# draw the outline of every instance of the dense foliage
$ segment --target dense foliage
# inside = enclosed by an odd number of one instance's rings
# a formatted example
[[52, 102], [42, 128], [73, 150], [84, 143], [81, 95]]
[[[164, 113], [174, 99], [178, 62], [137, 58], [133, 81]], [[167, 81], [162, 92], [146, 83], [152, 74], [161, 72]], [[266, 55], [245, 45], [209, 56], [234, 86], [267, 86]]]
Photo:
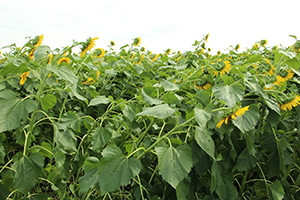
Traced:
[[[100, 48], [93, 50], [96, 38], [90, 38], [85, 42], [74, 42], [72, 46], [53, 50], [42, 44], [43, 36], [38, 36], [28, 41], [23, 47], [18, 48], [15, 44], [5, 47], [8, 51], [0, 56], [0, 199], [187, 199], [300, 199], [300, 161], [298, 155], [300, 151], [299, 131], [300, 117], [300, 99], [299, 95], [300, 73], [300, 43], [294, 35], [296, 42], [291, 47], [269, 48], [265, 39], [241, 53], [238, 52], [239, 44], [229, 49], [227, 53], [210, 54], [210, 49], [204, 45], [210, 35], [207, 35], [193, 45], [195, 51], [173, 52], [169, 49], [160, 54], [154, 54], [141, 46], [141, 38], [135, 38], [132, 44], [123, 46], [119, 51], [115, 51], [113, 40], [106, 51]], [[71, 51], [77, 46], [82, 47], [79, 55]]]

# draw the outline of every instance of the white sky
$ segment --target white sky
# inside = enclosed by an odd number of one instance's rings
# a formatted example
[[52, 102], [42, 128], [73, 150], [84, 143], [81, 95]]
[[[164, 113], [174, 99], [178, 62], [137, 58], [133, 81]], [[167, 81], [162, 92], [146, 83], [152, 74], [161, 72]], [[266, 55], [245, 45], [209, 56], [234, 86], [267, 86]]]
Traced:
[[87, 37], [100, 37], [96, 42], [96, 48], [107, 48], [111, 40], [115, 41], [117, 51], [123, 45], [130, 44], [135, 37], [141, 37], [141, 46], [156, 53], [160, 53], [169, 48], [175, 51], [193, 50], [192, 45], [195, 40], [201, 40], [204, 34], [211, 33], [205, 47], [210, 47], [213, 53], [219, 50], [223, 51], [231, 46], [241, 43], [241, 51], [262, 39], [267, 39], [270, 47], [281, 44], [286, 47], [293, 44], [295, 40], [287, 35], [297, 35], [300, 39], [299, 12], [300, 0], [253, 0], [249, 1], [235, 0], [192, 0], [179, 1], [159, 0], [144, 1], [138, 0], [105, 0], [92, 0], [78, 1], [56, 0], [47, 1], [37, 0], [26, 1], [22, 0], [0, 0], [0, 48], [15, 43], [19, 47], [26, 43], [25, 36], [34, 36], [44, 34], [43, 44], [53, 49], [72, 45], [74, 40], [78, 42], [86, 41]]

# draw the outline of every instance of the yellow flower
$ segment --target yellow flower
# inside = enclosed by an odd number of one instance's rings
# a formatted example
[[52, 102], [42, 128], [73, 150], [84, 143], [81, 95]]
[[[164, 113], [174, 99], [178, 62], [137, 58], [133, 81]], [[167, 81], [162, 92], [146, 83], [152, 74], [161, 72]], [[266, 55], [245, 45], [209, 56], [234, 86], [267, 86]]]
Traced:
[[155, 56], [150, 60], [155, 61], [159, 56], [159, 54], [155, 54]]
[[145, 47], [143, 47], [139, 50], [142, 52], [145, 52]]
[[48, 60], [47, 64], [50, 64], [51, 60], [53, 56], [54, 55], [50, 54], [48, 56]]
[[133, 44], [134, 46], [138, 46], [141, 42], [141, 38], [139, 37], [138, 37], [134, 39]]
[[37, 36], [32, 40], [32, 44], [36, 47], [40, 46], [42, 43], [43, 39], [43, 35], [39, 35], [41, 36]]
[[112, 40], [110, 43], [111, 46], [115, 46], [115, 44]]
[[257, 48], [259, 47], [257, 43], [255, 44], [254, 45], [254, 46], [252, 47]]
[[217, 51], [217, 54], [218, 56], [221, 55], [221, 51]]
[[273, 47], [272, 48], [273, 52], [274, 51], [278, 49], [278, 45], [277, 45]]
[[100, 75], [100, 71], [95, 72], [97, 73], [97, 79], [98, 79]]
[[166, 50], [165, 53], [168, 54], [172, 51], [171, 50], [170, 48]]
[[294, 73], [292, 69], [290, 69], [286, 72], [289, 73], [283, 78], [287, 80], [288, 80], [292, 78], [294, 74]]
[[271, 68], [268, 72], [268, 74], [269, 76], [274, 75], [274, 70], [275, 70], [272, 64], [271, 67]]
[[197, 54], [199, 55], [203, 53], [204, 49], [201, 49], [199, 53]]
[[21, 77], [20, 82], [20, 86], [24, 84], [27, 79], [28, 75], [30, 71], [24, 73], [19, 77]]
[[224, 66], [219, 69], [214, 69], [213, 72], [214, 76], [217, 76], [219, 73], [220, 75], [221, 76], [225, 75], [226, 71], [228, 74], [231, 69], [231, 66], [230, 61], [224, 61], [222, 62], [226, 65]]
[[140, 64], [144, 57], [144, 56], [143, 54], [137, 64], [140, 65]]
[[240, 47], [240, 44], [237, 44], [235, 47], [236, 52]]
[[34, 54], [35, 48], [33, 49], [29, 52], [28, 56], [32, 61], [34, 58]]
[[98, 48], [94, 51], [94, 55], [99, 56], [97, 57], [102, 58], [105, 54], [105, 53], [104, 49], [100, 48]]
[[61, 58], [58, 62], [58, 64], [60, 64], [64, 62], [68, 63], [72, 62], [70, 60], [70, 58], [66, 57]]
[[81, 83], [84, 84], [88, 84], [86, 83], [92, 84], [96, 81], [92, 78], [90, 77], [84, 82]]
[[239, 109], [230, 115], [224, 118], [219, 122], [218, 123], [216, 126], [217, 128], [221, 128], [222, 125], [225, 121], [225, 124], [227, 124], [229, 120], [233, 119], [237, 120], [236, 116], [242, 117], [242, 115], [244, 115], [246, 111], [249, 111], [249, 106], [245, 106], [245, 107]]
[[282, 104], [279, 105], [281, 110], [287, 111], [288, 110], [292, 110], [294, 106], [295, 107], [298, 107], [296, 106], [300, 105], [300, 96], [296, 95], [295, 95], [294, 99], [286, 103]]
[[208, 38], [210, 33], [208, 33], [205, 37], [205, 41], [207, 42]]
[[276, 85], [280, 86], [283, 85], [284, 82], [286, 82], [286, 79], [281, 77], [282, 76], [276, 76], [276, 81], [272, 83], [275, 85]]
[[132, 59], [133, 58], [135, 54], [133, 53], [132, 52], [129, 59]]
[[262, 46], [268, 45], [267, 44], [268, 41], [266, 40], [262, 40], [258, 43]]
[[95, 40], [100, 39], [97, 37], [93, 38], [89, 37], [91, 38], [87, 39], [87, 42], [83, 43], [81, 49], [80, 57], [83, 57], [87, 51], [91, 51], [91, 50], [95, 45]]

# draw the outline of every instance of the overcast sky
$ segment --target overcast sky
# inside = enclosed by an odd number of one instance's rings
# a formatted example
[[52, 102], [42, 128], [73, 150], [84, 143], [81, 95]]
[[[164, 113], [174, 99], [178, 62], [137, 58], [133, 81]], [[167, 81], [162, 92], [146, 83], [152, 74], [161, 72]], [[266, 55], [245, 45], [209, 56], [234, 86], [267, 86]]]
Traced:
[[43, 44], [53, 49], [72, 45], [73, 40], [80, 42], [84, 41], [89, 37], [100, 37], [96, 42], [96, 47], [106, 49], [112, 39], [116, 43], [116, 49], [126, 44], [130, 44], [135, 37], [141, 37], [141, 46], [156, 53], [160, 53], [169, 48], [175, 51], [193, 50], [192, 45], [195, 40], [201, 40], [204, 34], [211, 33], [205, 47], [210, 47], [213, 53], [219, 50], [223, 51], [231, 46], [241, 43], [241, 51], [262, 39], [268, 39], [268, 46], [280, 45], [287, 46], [293, 44], [295, 40], [287, 35], [297, 35], [300, 39], [299, 16], [300, 0], [253, 0], [249, 1], [233, 0], [199, 0], [195, 1], [187, 0], [183, 1], [155, 0], [147, 1], [133, 0], [111, 1], [93, 0], [77, 1], [55, 0], [48, 1], [36, 0], [26, 1], [22, 0], [0, 0], [0, 48], [15, 43], [19, 47], [26, 43], [25, 36], [34, 36], [44, 34]]

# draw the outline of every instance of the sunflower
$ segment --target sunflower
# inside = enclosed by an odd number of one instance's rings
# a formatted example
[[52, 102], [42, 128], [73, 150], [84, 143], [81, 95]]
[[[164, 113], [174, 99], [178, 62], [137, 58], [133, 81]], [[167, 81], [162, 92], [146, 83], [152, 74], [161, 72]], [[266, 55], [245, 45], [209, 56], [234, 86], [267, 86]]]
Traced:
[[278, 49], [278, 45], [274, 46], [272, 48], [273, 52], [274, 51]]
[[272, 64], [271, 67], [269, 71], [268, 70], [268, 74], [269, 76], [274, 75], [274, 71], [275, 69]]
[[68, 63], [72, 62], [70, 60], [70, 58], [66, 57], [61, 58], [58, 62], [58, 64], [60, 64], [64, 62]]
[[144, 57], [144, 56], [143, 54], [137, 64], [140, 65], [140, 64]]
[[234, 49], [237, 51], [240, 47], [240, 44], [237, 44]]
[[134, 39], [133, 44], [134, 46], [138, 46], [141, 42], [141, 38], [139, 37], [138, 37]]
[[217, 51], [217, 55], [220, 56], [221, 55], [221, 51]]
[[279, 104], [281, 110], [285, 111], [290, 110], [294, 109], [292, 108], [294, 107], [298, 107], [296, 106], [300, 105], [300, 96], [292, 94], [286, 96], [289, 97], [285, 100], [287, 101], [282, 101], [285, 103]]
[[34, 54], [35, 48], [33, 49], [29, 52], [28, 56], [32, 61], [34, 58]]
[[258, 48], [259, 47], [257, 43], [255, 43], [253, 47], [254, 48]]
[[168, 54], [172, 51], [171, 50], [170, 48], [166, 50], [165, 53]]
[[214, 68], [215, 68], [213, 71], [214, 76], [217, 76], [219, 73], [221, 77], [222, 76], [225, 75], [226, 71], [228, 74], [231, 69], [231, 66], [230, 61], [223, 61], [223, 64], [213, 63], [214, 64]]
[[244, 106], [246, 107], [240, 108], [238, 110], [227, 116], [220, 121], [218, 123], [216, 126], [217, 128], [221, 128], [222, 124], [225, 122], [225, 124], [227, 124], [229, 120], [233, 119], [237, 120], [236, 116], [242, 117], [242, 115], [244, 115], [246, 111], [249, 111], [249, 106]]
[[95, 55], [100, 58], [102, 58], [103, 57], [105, 53], [104, 49], [100, 48], [98, 48], [94, 51], [94, 55]]
[[32, 44], [36, 47], [40, 46], [42, 43], [43, 39], [43, 35], [39, 35], [41, 36], [37, 36], [32, 40]]
[[208, 38], [210, 33], [208, 33], [205, 37], [205, 41], [207, 42]]
[[95, 45], [95, 40], [100, 39], [97, 37], [93, 38], [89, 37], [91, 38], [88, 38], [86, 42], [82, 44], [81, 50], [80, 57], [83, 57], [88, 50], [91, 51], [91, 50]]
[[282, 77], [287, 80], [291, 79], [293, 77], [294, 73], [292, 69], [287, 70], [289, 71], [285, 71], [281, 72]]
[[141, 47], [140, 51], [143, 52], [145, 52], [145, 47]]
[[204, 83], [200, 83], [200, 86], [197, 86], [194, 82], [194, 86], [198, 89], [201, 90], [202, 89], [207, 90], [211, 88], [212, 88], [213, 84], [206, 80], [204, 81], [202, 82]]
[[286, 82], [286, 79], [281, 77], [282, 76], [276, 76], [276, 81], [272, 83], [275, 85], [279, 86], [283, 85], [284, 82]]
[[262, 46], [268, 45], [267, 44], [268, 41], [266, 40], [262, 40], [258, 43]]
[[30, 71], [24, 73], [19, 77], [21, 77], [20, 82], [20, 86], [24, 84], [27, 79], [28, 75]]
[[110, 43], [111, 46], [115, 46], [115, 44], [112, 40]]
[[153, 61], [155, 61], [159, 56], [159, 54], [154, 54], [156, 55], [152, 58], [150, 59]]
[[97, 78], [98, 79], [100, 75], [100, 71], [98, 71], [96, 72]]
[[129, 60], [130, 59], [132, 59], [133, 58], [135, 54], [133, 53], [131, 53], [130, 56]]
[[90, 77], [84, 82], [81, 83], [84, 84], [88, 84], [86, 83], [92, 84], [96, 81], [92, 78]]
[[202, 54], [204, 51], [204, 49], [201, 49], [198, 53], [198, 55]]
[[[54, 55], [50, 54], [49, 53], [48, 58], [47, 64], [50, 64], [51, 60], [53, 56]], [[47, 59], [47, 58], [46, 57], [46, 59]]]

